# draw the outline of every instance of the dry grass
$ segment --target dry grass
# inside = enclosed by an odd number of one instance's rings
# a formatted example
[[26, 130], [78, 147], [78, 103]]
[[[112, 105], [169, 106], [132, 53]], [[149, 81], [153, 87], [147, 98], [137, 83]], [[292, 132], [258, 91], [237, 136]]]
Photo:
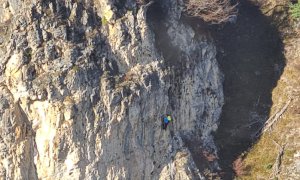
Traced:
[[267, 179], [270, 175], [272, 172], [270, 166], [270, 165], [273, 166], [274, 162], [275, 162], [277, 153], [273, 150], [277, 148], [276, 147], [271, 141], [272, 137], [269, 135], [263, 135], [263, 136], [260, 140], [251, 150], [243, 162], [245, 166], [247, 166], [251, 167], [251, 172], [247, 174], [237, 174], [240, 178], [245, 179], [256, 179], [257, 176], [263, 177]]
[[247, 174], [241, 174], [237, 173], [238, 177], [242, 179], [255, 179], [259, 177], [267, 179], [272, 176], [272, 168], [276, 160], [278, 153], [278, 149], [272, 140], [276, 141], [282, 145], [287, 143], [287, 147], [284, 153], [282, 161], [282, 165], [286, 166], [290, 164], [293, 157], [297, 149], [294, 145], [295, 140], [293, 139], [287, 138], [291, 130], [290, 126], [295, 123], [296, 119], [292, 118], [293, 115], [287, 113], [274, 128], [274, 130], [270, 133], [264, 134], [258, 142], [251, 150], [247, 155], [243, 162], [243, 167], [251, 167], [251, 172]]
[[[203, 20], [208, 23], [215, 24], [219, 24], [224, 23], [230, 21], [234, 21], [237, 11], [236, 5], [231, 5], [231, 1], [229, 0], [184, 0], [184, 13], [189, 16], [193, 17], [197, 17]], [[137, 5], [144, 5], [152, 1], [150, 0], [136, 0]]]
[[[272, 140], [278, 142], [278, 144], [282, 145], [286, 144], [287, 145], [282, 158], [282, 171], [286, 167], [293, 163], [293, 157], [298, 148], [294, 142], [297, 142], [296, 138], [300, 138], [299, 136], [295, 137], [298, 128], [300, 128], [298, 108], [300, 103], [299, 97], [295, 96], [287, 110], [273, 127], [272, 126], [271, 132], [265, 132], [259, 140], [250, 151], [247, 155], [243, 162], [243, 165], [251, 167], [251, 172], [248, 174], [244, 174], [238, 175], [239, 178], [244, 179], [255, 179], [260, 178], [269, 179], [272, 175], [272, 168], [276, 160], [279, 151], [275, 144], [274, 144]], [[289, 68], [291, 64], [288, 64], [277, 86], [273, 91], [273, 95], [272, 99], [274, 104], [271, 111], [271, 115], [281, 108], [293, 93], [291, 91], [299, 86], [294, 80], [300, 78], [300, 72], [293, 68]]]
[[194, 17], [198, 17], [202, 19], [206, 22], [214, 24], [220, 24], [226, 22], [231, 21], [231, 19], [235, 17], [237, 13], [236, 5], [231, 5], [230, 0], [184, 0], [185, 6], [184, 12], [188, 15]]

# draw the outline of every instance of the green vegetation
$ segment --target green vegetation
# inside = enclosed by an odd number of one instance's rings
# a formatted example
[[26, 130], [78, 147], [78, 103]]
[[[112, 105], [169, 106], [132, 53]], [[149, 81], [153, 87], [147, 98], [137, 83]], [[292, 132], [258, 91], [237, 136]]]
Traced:
[[295, 19], [299, 19], [300, 17], [300, 2], [299, 1], [295, 4], [290, 4], [290, 11], [289, 11], [292, 18]]
[[74, 72], [78, 72], [79, 68], [79, 66], [78, 65], [74, 65], [72, 68], [72, 69]]
[[274, 164], [269, 163], [271, 164], [267, 164], [266, 169], [272, 169], [273, 165]]
[[108, 22], [107, 19], [103, 16], [101, 19], [101, 23], [104, 27]]

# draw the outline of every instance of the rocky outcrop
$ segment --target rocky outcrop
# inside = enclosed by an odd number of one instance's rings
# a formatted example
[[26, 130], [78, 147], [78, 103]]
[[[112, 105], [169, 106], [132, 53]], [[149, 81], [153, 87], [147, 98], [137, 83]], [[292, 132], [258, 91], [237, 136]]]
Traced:
[[[50, 0], [34, 1], [2, 0], [1, 17], [1, 27], [6, 29], [1, 42], [0, 75], [0, 122], [1, 126], [0, 137], [0, 176], [4, 179], [172, 179], [204, 179], [203, 175], [196, 164], [184, 139], [189, 139], [216, 156], [215, 148], [211, 134], [217, 127], [223, 101], [222, 76], [217, 66], [215, 45], [207, 35], [197, 33], [193, 28], [181, 20], [182, 1], [166, 0], [139, 6], [133, 0], [121, 1], [100, 0], [96, 1]], [[166, 132], [161, 129], [161, 116], [169, 112], [175, 118]], [[147, 13], [154, 5], [161, 8], [163, 16], [158, 24], [152, 13]], [[165, 31], [160, 35], [154, 24], [162, 25]], [[218, 168], [217, 163], [212, 161], [211, 168]], [[169, 40], [159, 44], [159, 39]]]

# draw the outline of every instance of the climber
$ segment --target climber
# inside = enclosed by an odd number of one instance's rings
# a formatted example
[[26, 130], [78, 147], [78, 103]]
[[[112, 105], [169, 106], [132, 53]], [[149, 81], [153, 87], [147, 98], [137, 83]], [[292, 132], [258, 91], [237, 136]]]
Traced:
[[171, 116], [167, 114], [166, 116], [163, 116], [163, 122], [162, 127], [165, 131], [168, 125], [172, 120]]

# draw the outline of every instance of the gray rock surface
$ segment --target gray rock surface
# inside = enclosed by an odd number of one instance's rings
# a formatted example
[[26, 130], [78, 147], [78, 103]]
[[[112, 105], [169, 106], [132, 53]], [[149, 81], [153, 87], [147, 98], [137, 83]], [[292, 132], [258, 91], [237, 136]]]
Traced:
[[[5, 48], [0, 49], [0, 127], [0, 178], [5, 179], [156, 179], [205, 179], [200, 170], [196, 165], [191, 153], [184, 139], [191, 139], [216, 156], [216, 150], [211, 133], [217, 129], [218, 121], [223, 103], [222, 77], [217, 64], [215, 47], [209, 35], [200, 34], [181, 20], [181, 1], [164, 0], [159, 3], [165, 13], [162, 23], [166, 29], [164, 36], [169, 37], [168, 48], [157, 45], [156, 41], [159, 36], [151, 26], [152, 14], [147, 12], [153, 5], [137, 6], [133, 0], [127, 0], [123, 4], [116, 1], [103, 0], [99, 1], [38, 1], [2, 0], [11, 25], [7, 27], [7, 34], [2, 40]], [[175, 118], [166, 131], [161, 129], [161, 116], [169, 113]], [[172, 60], [166, 54], [173, 54]], [[212, 162], [217, 169], [218, 163]]]

